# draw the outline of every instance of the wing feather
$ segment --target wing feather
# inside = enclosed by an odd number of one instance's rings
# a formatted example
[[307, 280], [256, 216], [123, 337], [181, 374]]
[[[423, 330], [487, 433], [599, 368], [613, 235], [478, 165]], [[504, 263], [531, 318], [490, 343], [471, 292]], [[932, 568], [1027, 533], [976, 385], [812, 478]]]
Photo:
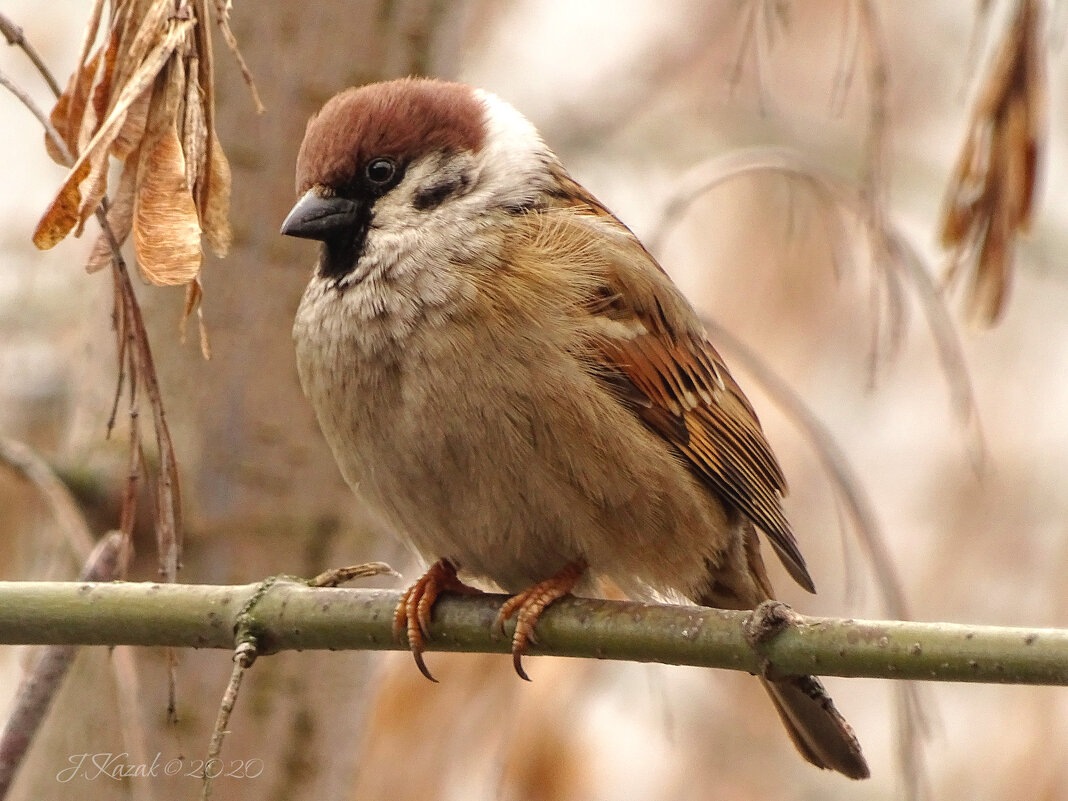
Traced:
[[621, 403], [627, 404], [649, 429], [665, 439], [684, 459], [695, 475], [724, 501], [762, 529], [791, 576], [805, 589], [815, 589], [781, 504], [787, 483], [750, 403], [707, 338], [694, 310], [662, 269], [629, 230], [575, 183], [554, 209], [531, 214], [532, 222], [575, 228], [567, 237], [537, 237], [545, 248], [564, 238], [586, 267], [596, 268], [603, 285], [597, 288], [587, 310], [599, 319], [594, 344], [606, 370], [603, 378], [615, 387]]

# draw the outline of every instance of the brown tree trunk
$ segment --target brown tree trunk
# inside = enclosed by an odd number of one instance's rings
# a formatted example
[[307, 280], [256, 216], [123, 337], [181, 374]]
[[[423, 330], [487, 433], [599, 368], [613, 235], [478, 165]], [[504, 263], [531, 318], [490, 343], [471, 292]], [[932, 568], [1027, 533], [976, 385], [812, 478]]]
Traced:
[[[429, 0], [305, 4], [276, 0], [236, 5], [231, 23], [268, 111], [258, 116], [235, 61], [216, 35], [217, 131], [233, 169], [233, 251], [224, 261], [208, 257], [204, 272], [204, 316], [211, 339], [212, 360], [202, 360], [193, 335], [183, 348], [176, 337], [181, 293], [142, 287], [141, 295], [182, 476], [186, 520], [184, 563], [179, 580], [193, 583], [246, 583], [280, 573], [311, 576], [330, 566], [406, 557], [361, 514], [337, 470], [297, 381], [290, 331], [293, 315], [317, 254], [309, 244], [281, 237], [277, 229], [294, 200], [293, 165], [307, 119], [331, 94], [349, 85], [415, 72], [450, 71], [432, 44], [455, 39], [459, 18]], [[19, 778], [14, 797], [192, 798], [201, 792], [193, 773], [206, 754], [216, 711], [231, 670], [229, 653], [191, 652], [178, 654], [178, 724], [167, 722], [167, 655], [161, 651], [139, 650], [141, 746], [123, 740], [106, 648], [83, 650], [29, 763]], [[351, 782], [376, 657], [353, 653], [290, 653], [259, 660], [247, 676], [230, 725], [214, 795], [219, 798], [320, 799], [338, 797]], [[71, 755], [127, 752], [124, 763], [159, 760], [157, 775], [114, 782], [90, 765], [59, 785], [56, 773], [72, 766]], [[99, 438], [107, 415], [107, 396], [115, 375], [113, 350], [103, 345], [91, 376], [99, 419], [86, 432]], [[155, 558], [149, 537], [140, 547], [134, 578], [154, 578]], [[105, 275], [84, 278], [99, 287], [103, 310], [111, 291]]]

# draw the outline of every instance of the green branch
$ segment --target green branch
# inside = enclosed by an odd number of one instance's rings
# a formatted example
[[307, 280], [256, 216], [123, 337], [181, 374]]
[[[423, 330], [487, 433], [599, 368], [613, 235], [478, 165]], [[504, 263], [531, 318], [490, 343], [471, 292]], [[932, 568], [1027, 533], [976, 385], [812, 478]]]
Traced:
[[[787, 613], [785, 622], [753, 646], [745, 628], [751, 614], [693, 607], [568, 598], [553, 605], [538, 623], [538, 654], [678, 664], [762, 672], [944, 681], [1068, 685], [1068, 630], [815, 618]], [[137, 645], [234, 649], [236, 621], [256, 639], [258, 652], [323, 649], [397, 650], [407, 647], [392, 636], [393, 612], [400, 596], [397, 591], [313, 588], [295, 580], [278, 580], [268, 585], [225, 586], [165, 585], [144, 583], [0, 582], [0, 644]], [[490, 595], [475, 597], [443, 597], [435, 609], [429, 650], [507, 653], [510, 639], [493, 632], [490, 627], [503, 597]], [[782, 605], [769, 606], [770, 618], [782, 618]]]

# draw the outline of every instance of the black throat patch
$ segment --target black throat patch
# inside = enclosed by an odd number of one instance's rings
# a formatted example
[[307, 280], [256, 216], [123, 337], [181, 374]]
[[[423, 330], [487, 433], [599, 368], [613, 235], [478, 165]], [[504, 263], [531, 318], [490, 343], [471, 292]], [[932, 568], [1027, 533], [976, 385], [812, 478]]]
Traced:
[[371, 203], [361, 204], [355, 224], [350, 227], [340, 231], [335, 235], [323, 241], [317, 272], [319, 276], [329, 281], [336, 286], [347, 276], [354, 271], [364, 252], [372, 218]]

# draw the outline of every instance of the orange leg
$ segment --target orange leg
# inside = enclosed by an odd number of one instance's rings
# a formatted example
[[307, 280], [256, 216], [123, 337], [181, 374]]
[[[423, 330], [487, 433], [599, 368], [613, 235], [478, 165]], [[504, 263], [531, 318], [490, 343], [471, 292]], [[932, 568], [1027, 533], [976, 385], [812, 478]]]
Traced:
[[404, 594], [395, 611], [393, 631], [397, 640], [405, 633], [416, 664], [422, 674], [431, 681], [437, 682], [426, 666], [422, 655], [425, 650], [430, 628], [432, 607], [442, 592], [454, 592], [464, 594], [481, 594], [481, 591], [463, 584], [458, 578], [455, 566], [448, 559], [441, 559], [432, 565]]
[[540, 615], [550, 604], [562, 597], [569, 594], [587, 570], [588, 566], [584, 558], [568, 565], [562, 570], [550, 578], [536, 584], [521, 593], [510, 598], [500, 609], [494, 625], [503, 632], [505, 622], [512, 617], [516, 617], [515, 631], [512, 640], [513, 665], [516, 672], [523, 680], [531, 681], [522, 666], [522, 657], [527, 651], [530, 643], [537, 643], [534, 630]]

